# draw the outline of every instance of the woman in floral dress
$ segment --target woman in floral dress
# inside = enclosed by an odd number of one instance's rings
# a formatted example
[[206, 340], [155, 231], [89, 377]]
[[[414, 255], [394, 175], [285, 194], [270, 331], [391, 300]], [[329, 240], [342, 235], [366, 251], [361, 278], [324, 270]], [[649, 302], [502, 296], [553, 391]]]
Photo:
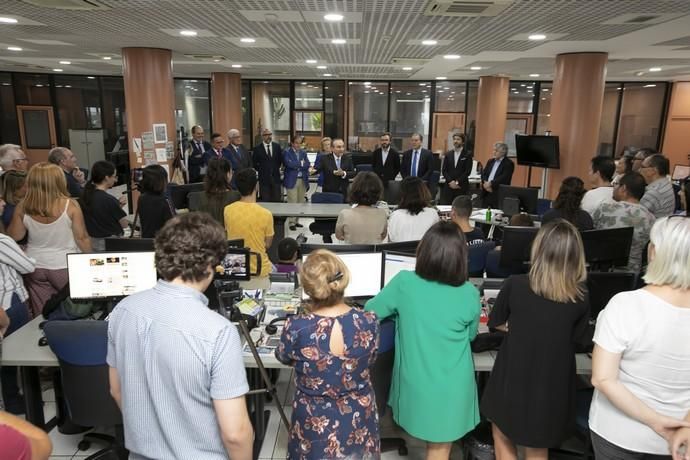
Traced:
[[303, 288], [310, 298], [307, 313], [288, 319], [275, 355], [281, 362], [295, 367], [295, 390], [288, 453], [289, 458], [300, 460], [334, 458], [368, 459], [381, 457], [376, 403], [368, 369], [376, 357], [379, 329], [375, 314], [354, 309], [343, 303], [344, 291], [349, 281], [349, 272], [341, 260], [332, 252], [319, 250], [311, 253], [303, 265], [300, 275]]

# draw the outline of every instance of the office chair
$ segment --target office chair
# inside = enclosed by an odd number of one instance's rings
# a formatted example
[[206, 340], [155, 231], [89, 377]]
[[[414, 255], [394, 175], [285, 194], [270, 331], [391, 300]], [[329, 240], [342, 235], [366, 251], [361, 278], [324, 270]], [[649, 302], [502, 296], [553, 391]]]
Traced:
[[399, 204], [401, 197], [401, 181], [389, 180], [384, 190], [384, 199], [389, 205], [393, 205], [397, 206]]
[[542, 198], [538, 198], [537, 203], [537, 213], [539, 216], [543, 216], [547, 211], [551, 209], [552, 204], [552, 200]]
[[440, 171], [435, 170], [431, 172], [427, 185], [431, 194], [432, 200], [436, 202], [436, 197], [438, 192], [438, 188], [440, 177]]
[[484, 272], [487, 264], [487, 256], [490, 251], [494, 249], [496, 245], [494, 241], [486, 241], [482, 243], [470, 245], [468, 248], [468, 272], [470, 277], [483, 277]]
[[500, 258], [501, 254], [500, 250], [493, 249], [487, 252], [485, 270], [488, 278], [506, 278], [513, 274], [520, 273], [500, 266]]
[[79, 450], [89, 449], [91, 441], [105, 442], [107, 447], [88, 457], [88, 460], [98, 460], [116, 457], [120, 459], [127, 459], [127, 453], [124, 447], [124, 435], [121, 412], [110, 394], [109, 375], [109, 367], [106, 362], [107, 348], [107, 331], [108, 323], [104, 321], [79, 320], [75, 321], [51, 321], [45, 324], [44, 331], [49, 346], [58, 358], [64, 395], [71, 420], [78, 425], [89, 426], [115, 426], [115, 437], [97, 433], [87, 433], [79, 444]]
[[188, 208], [190, 212], [198, 210], [200, 206], [202, 194], [206, 192], [200, 191], [196, 191], [194, 192], [190, 192], [187, 197], [188, 201]]
[[[310, 224], [309, 228], [312, 233], [321, 235], [324, 243], [333, 243], [332, 236], [331, 236], [335, 231], [337, 219], [329, 218], [315, 218], [314, 222]], [[341, 204], [345, 201], [343, 195], [339, 193], [329, 192], [317, 192], [312, 194], [311, 201], [312, 203], [331, 204]]]
[[373, 168], [372, 164], [360, 164], [355, 167], [357, 173], [365, 171], [373, 171]]
[[[379, 421], [385, 414], [391, 383], [395, 352], [395, 323], [392, 321], [383, 321], [380, 325], [378, 355], [376, 361], [370, 369], [373, 389], [375, 394], [377, 409], [379, 413]], [[397, 450], [399, 455], [405, 456], [409, 453], [404, 438], [381, 438], [381, 453], [393, 450]]]

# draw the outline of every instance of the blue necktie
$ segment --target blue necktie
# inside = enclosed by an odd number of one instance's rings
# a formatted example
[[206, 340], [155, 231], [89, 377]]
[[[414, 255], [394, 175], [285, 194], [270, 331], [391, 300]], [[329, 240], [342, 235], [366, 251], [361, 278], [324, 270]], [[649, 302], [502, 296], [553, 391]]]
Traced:
[[340, 158], [338, 157], [336, 157], [336, 163], [337, 169], [340, 169]]
[[413, 158], [412, 159], [411, 172], [411, 176], [417, 176], [417, 165], [418, 151], [416, 150], [414, 150]]

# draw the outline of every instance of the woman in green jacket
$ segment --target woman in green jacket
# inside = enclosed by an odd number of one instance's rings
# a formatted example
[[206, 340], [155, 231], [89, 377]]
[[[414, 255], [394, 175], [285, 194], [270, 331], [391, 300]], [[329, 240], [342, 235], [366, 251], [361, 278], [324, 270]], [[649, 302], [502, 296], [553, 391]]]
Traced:
[[479, 291], [468, 281], [467, 262], [467, 247], [464, 236], [451, 222], [439, 222], [428, 230], [418, 246], [415, 271], [400, 271], [379, 294], [367, 303], [366, 310], [375, 312], [381, 321], [389, 316], [396, 319], [396, 351], [389, 402], [396, 423], [412, 436], [427, 441], [427, 459], [448, 459], [453, 442], [474, 428], [480, 420], [470, 341], [476, 336], [480, 311]]

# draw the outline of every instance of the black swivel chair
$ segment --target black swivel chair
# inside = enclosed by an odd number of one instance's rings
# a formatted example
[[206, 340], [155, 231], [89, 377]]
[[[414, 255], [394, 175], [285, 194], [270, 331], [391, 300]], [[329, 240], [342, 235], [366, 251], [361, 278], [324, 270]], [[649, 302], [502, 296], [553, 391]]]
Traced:
[[385, 201], [390, 205], [398, 205], [400, 201], [401, 197], [401, 181], [389, 180], [386, 187], [385, 186], [384, 195]]
[[[321, 235], [324, 243], [333, 243], [331, 234], [335, 233], [335, 228], [337, 219], [327, 218], [316, 218], [313, 223], [310, 224], [309, 228], [312, 233]], [[339, 193], [327, 192], [317, 192], [312, 194], [311, 199], [311, 203], [330, 204], [341, 204], [345, 201], [343, 195]]]
[[[378, 355], [376, 361], [370, 369], [371, 373], [371, 378], [374, 390], [379, 418], [380, 420], [385, 413], [388, 398], [390, 390], [395, 352], [395, 323], [392, 321], [383, 321], [380, 326]], [[381, 438], [381, 452], [397, 450], [399, 455], [405, 456], [409, 453], [404, 438]]]
[[75, 321], [51, 321], [45, 324], [44, 331], [49, 346], [58, 358], [61, 374], [63, 392], [70, 417], [74, 423], [84, 426], [115, 426], [115, 437], [97, 433], [87, 433], [79, 444], [79, 450], [89, 449], [91, 441], [106, 443], [107, 447], [90, 456], [86, 460], [127, 459], [127, 453], [124, 446], [124, 434], [121, 413], [110, 393], [109, 376], [109, 367], [106, 362], [107, 348], [107, 331], [108, 323], [104, 321], [79, 320]]

